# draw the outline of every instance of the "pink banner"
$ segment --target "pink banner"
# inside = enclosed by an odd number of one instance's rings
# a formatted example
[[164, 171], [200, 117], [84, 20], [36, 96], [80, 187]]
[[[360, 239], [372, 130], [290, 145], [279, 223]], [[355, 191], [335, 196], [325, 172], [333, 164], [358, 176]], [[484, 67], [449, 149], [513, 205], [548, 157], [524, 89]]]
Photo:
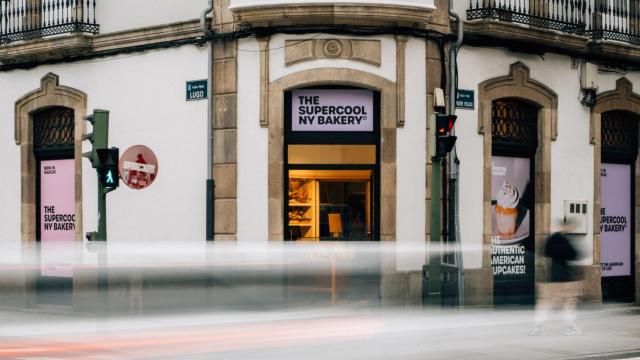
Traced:
[[630, 227], [631, 221], [630, 217], [631, 201], [631, 166], [624, 164], [603, 164], [601, 170], [601, 219], [600, 223], [601, 241], [601, 271], [602, 277], [617, 276], [631, 276], [631, 231]]
[[43, 276], [52, 276], [65, 277], [72, 276], [73, 247], [75, 238], [76, 223], [75, 206], [75, 168], [73, 159], [66, 159], [62, 160], [48, 160], [40, 162], [40, 229], [41, 251], [41, 271]]

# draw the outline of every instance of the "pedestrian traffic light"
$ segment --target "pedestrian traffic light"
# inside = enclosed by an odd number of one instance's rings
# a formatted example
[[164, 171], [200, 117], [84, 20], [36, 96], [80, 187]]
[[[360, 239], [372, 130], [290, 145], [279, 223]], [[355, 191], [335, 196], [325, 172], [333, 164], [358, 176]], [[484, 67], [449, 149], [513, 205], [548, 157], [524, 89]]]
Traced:
[[457, 119], [457, 115], [442, 115], [438, 114], [436, 116], [435, 127], [436, 125], [435, 134], [435, 157], [440, 158], [445, 157], [452, 149], [456, 141], [457, 137], [450, 134], [453, 128]]
[[91, 161], [92, 167], [97, 168], [98, 161], [96, 149], [106, 149], [108, 145], [109, 112], [105, 110], [94, 110], [94, 114], [91, 114], [83, 118], [93, 125], [93, 132], [82, 136], [82, 140], [89, 140], [92, 145], [91, 151], [83, 153], [83, 157], [87, 158]]
[[119, 173], [118, 169], [119, 153], [119, 148], [108, 149], [109, 110], [96, 110], [90, 115], [83, 118], [92, 125], [92, 132], [82, 136], [82, 140], [89, 140], [92, 146], [92, 150], [82, 154], [82, 156], [87, 158], [91, 161], [92, 167], [96, 169], [98, 180], [98, 232], [87, 232], [87, 241], [107, 241], [107, 226], [106, 221], [107, 215], [106, 208], [106, 194], [111, 191], [115, 190], [119, 185]]
[[96, 169], [98, 174], [98, 178], [101, 184], [106, 188], [117, 188], [119, 185], [119, 171], [118, 167], [119, 155], [119, 148], [110, 148], [108, 149], [96, 149], [98, 161]]

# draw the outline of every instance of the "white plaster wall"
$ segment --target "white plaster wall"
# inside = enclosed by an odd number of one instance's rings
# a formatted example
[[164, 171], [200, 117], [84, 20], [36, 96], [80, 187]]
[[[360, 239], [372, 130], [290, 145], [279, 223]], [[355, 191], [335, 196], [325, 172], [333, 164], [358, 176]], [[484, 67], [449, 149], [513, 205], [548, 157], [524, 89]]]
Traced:
[[[504, 49], [464, 47], [459, 54], [459, 89], [474, 89], [476, 96], [476, 110], [459, 109], [456, 130], [458, 138], [457, 147], [461, 162], [460, 175], [460, 216], [462, 243], [471, 250], [465, 252], [464, 260], [466, 268], [477, 268], [482, 266], [481, 252], [483, 225], [482, 213], [483, 179], [482, 175], [483, 157], [483, 147], [482, 136], [477, 133], [478, 116], [477, 111], [477, 98], [478, 84], [483, 81], [495, 77], [508, 75], [510, 64], [520, 60], [531, 69], [531, 78], [543, 83], [558, 94], [558, 139], [552, 143], [551, 178], [551, 212], [552, 222], [563, 215], [563, 200], [589, 200], [589, 213], [593, 212], [593, 147], [589, 142], [589, 109], [579, 104], [579, 84], [577, 70], [571, 68], [571, 58], [549, 54], [542, 57], [510, 52]], [[588, 256], [584, 263], [591, 262], [593, 229], [591, 221], [588, 235], [580, 237], [584, 247], [584, 251]]]
[[396, 262], [397, 270], [403, 271], [410, 270], [421, 270], [425, 260], [425, 200], [426, 172], [425, 168], [426, 160], [426, 123], [427, 119], [426, 106], [426, 66], [425, 61], [426, 55], [425, 42], [420, 39], [411, 38], [407, 43], [406, 54], [407, 59], [405, 77], [405, 127], [397, 129], [397, 166], [396, 181], [397, 185], [396, 226], [396, 237], [397, 255]]
[[208, 0], [189, 0], [185, 1], [167, 0], [100, 0], [96, 2], [96, 15], [97, 21], [100, 26], [100, 33], [102, 34], [135, 28], [152, 26], [195, 19], [199, 19], [201, 13], [208, 5]]
[[238, 135], [237, 144], [237, 180], [237, 237], [238, 245], [251, 244], [258, 242], [266, 243], [268, 238], [268, 129], [260, 127], [259, 123], [260, 99], [260, 56], [258, 43], [253, 39], [243, 39], [238, 42], [238, 47], [247, 51], [238, 51], [238, 86], [237, 131]]
[[624, 77], [631, 81], [633, 85], [633, 92], [637, 94], [640, 93], [640, 72], [637, 71], [633, 72], [628, 71], [610, 72], [599, 71], [597, 78], [598, 87], [597, 92], [601, 93], [606, 91], [615, 90], [617, 80]]
[[264, 7], [278, 5], [304, 5], [327, 4], [353, 4], [379, 6], [397, 6], [410, 7], [422, 9], [435, 9], [435, 5], [433, 0], [230, 0], [230, 9], [239, 9], [257, 7]]
[[[0, 142], [0, 166], [6, 176], [0, 188], [0, 226], [3, 230], [0, 244], [17, 249], [20, 243], [20, 148], [14, 143], [14, 103], [21, 96], [40, 87], [40, 79], [49, 72], [57, 74], [61, 84], [85, 92], [88, 96], [88, 111], [98, 108], [110, 110], [110, 128], [109, 145], [120, 147], [121, 155], [130, 145], [143, 144], [154, 150], [159, 161], [158, 177], [148, 189], [135, 191], [122, 184], [119, 189], [108, 194], [108, 234], [110, 243], [130, 244], [145, 240], [203, 241], [204, 237], [205, 218], [206, 140], [207, 118], [206, 101], [185, 102], [185, 81], [207, 78], [207, 55], [204, 49], [193, 47], [182, 47], [166, 50], [108, 58], [76, 63], [37, 67], [28, 71], [20, 70], [0, 73]], [[97, 182], [95, 172], [88, 161], [83, 159], [83, 232], [94, 231], [97, 227]], [[87, 152], [91, 146], [85, 141], [82, 149]]]
[[396, 52], [395, 39], [391, 36], [357, 37], [360, 39], [377, 40], [381, 40], [381, 66], [377, 66], [361, 62], [344, 59], [322, 59], [297, 63], [290, 66], [285, 66], [284, 48], [286, 40], [323, 39], [346, 39], [355, 38], [352, 36], [342, 36], [326, 34], [286, 35], [279, 34], [272, 37], [270, 43], [270, 81], [272, 82], [280, 78], [297, 72], [320, 68], [324, 68], [331, 67], [353, 69], [371, 73], [395, 82], [396, 74], [396, 61], [395, 56]]
[[577, 69], [571, 69], [571, 59], [567, 57], [557, 56], [544, 56], [550, 60], [556, 60], [561, 65], [550, 67], [541, 73], [545, 73], [548, 79], [543, 81], [558, 94], [558, 138], [552, 145], [551, 194], [551, 231], [556, 231], [559, 226], [559, 222], [564, 216], [564, 200], [584, 200], [589, 202], [588, 209], [589, 216], [588, 235], [575, 236], [584, 256], [583, 263], [591, 265], [593, 256], [593, 220], [594, 178], [594, 147], [590, 142], [590, 109], [580, 104], [580, 87]]
[[0, 236], [0, 262], [9, 263], [17, 263], [21, 262], [20, 247], [21, 213], [21, 184], [20, 147], [14, 142], [14, 103], [17, 97], [9, 98], [7, 93], [18, 93], [23, 94], [39, 86], [39, 81], [27, 82], [12, 82], [0, 73], [0, 166], [1, 170], [0, 191], [0, 228], [3, 232]]
[[[453, 8], [456, 13], [463, 19], [466, 19], [466, 12], [469, 8], [469, 1], [463, 0], [449, 0], [453, 2]], [[475, 8], [475, 1], [473, 1], [474, 6]]]

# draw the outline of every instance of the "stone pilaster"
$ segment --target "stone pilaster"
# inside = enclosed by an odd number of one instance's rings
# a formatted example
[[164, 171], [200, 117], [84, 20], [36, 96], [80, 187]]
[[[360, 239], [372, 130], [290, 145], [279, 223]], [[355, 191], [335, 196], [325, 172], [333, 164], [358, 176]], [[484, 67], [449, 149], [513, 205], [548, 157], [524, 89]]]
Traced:
[[[212, 94], [214, 101], [213, 138], [213, 175], [216, 183], [214, 208], [215, 212], [214, 226], [215, 240], [236, 240], [237, 232], [237, 41], [220, 39], [213, 42], [213, 90]], [[229, 31], [234, 27], [232, 13], [228, 10], [229, 0], [221, 0], [215, 2], [214, 11], [214, 32]]]

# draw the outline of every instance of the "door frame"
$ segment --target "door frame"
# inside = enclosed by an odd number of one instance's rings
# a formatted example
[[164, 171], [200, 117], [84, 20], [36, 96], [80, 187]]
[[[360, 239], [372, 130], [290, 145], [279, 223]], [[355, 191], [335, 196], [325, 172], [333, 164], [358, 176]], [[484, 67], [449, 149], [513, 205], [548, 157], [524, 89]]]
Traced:
[[[381, 126], [380, 122], [381, 104], [381, 92], [359, 87], [335, 85], [320, 86], [304, 87], [289, 90], [284, 92], [284, 114], [283, 179], [283, 218], [283, 229], [288, 229], [289, 223], [288, 214], [289, 210], [288, 197], [288, 184], [289, 170], [373, 170], [372, 199], [372, 212], [373, 216], [372, 241], [380, 241], [380, 174], [381, 152]], [[328, 131], [296, 132], [292, 131], [292, 91], [303, 89], [354, 90], [362, 90], [373, 91], [373, 132], [332, 132]], [[288, 146], [293, 144], [314, 145], [376, 145], [375, 164], [288, 164]], [[288, 232], [284, 230], [284, 240], [290, 240]]]

